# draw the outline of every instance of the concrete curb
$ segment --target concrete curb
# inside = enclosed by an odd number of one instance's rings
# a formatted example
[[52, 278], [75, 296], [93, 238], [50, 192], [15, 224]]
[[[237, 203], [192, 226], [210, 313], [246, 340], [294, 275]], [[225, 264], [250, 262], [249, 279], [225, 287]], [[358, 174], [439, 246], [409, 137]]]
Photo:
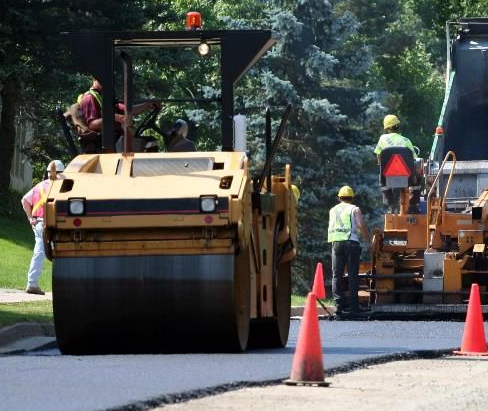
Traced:
[[0, 329], [0, 355], [15, 354], [42, 348], [55, 348], [55, 333], [53, 323], [37, 323], [21, 322]]
[[54, 327], [53, 323], [39, 323], [21, 322], [0, 329], [0, 346], [4, 346], [23, 338], [38, 337], [38, 336], [53, 337], [55, 336]]
[[[328, 316], [331, 314], [335, 314], [335, 307], [331, 306], [326, 306], [327, 312], [323, 307], [319, 306], [318, 308], [317, 306], [318, 315], [321, 316]], [[295, 317], [302, 317], [303, 315], [304, 310], [305, 306], [292, 306], [290, 315], [292, 318]]]

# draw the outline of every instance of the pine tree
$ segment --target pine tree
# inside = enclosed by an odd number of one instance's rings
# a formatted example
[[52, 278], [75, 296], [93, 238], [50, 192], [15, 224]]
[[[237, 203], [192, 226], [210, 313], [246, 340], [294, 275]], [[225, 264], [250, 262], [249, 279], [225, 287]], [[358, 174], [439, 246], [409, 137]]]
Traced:
[[[277, 160], [277, 169], [281, 169], [285, 162], [291, 163], [294, 180], [301, 190], [299, 222], [300, 251], [299, 256], [306, 265], [312, 265], [319, 259], [327, 259], [329, 255], [327, 240], [328, 210], [337, 203], [337, 192], [342, 185], [351, 185], [357, 193], [356, 202], [368, 218], [376, 219], [381, 211], [376, 167], [373, 148], [378, 136], [371, 134], [371, 121], [379, 122], [386, 110], [380, 103], [380, 93], [368, 92], [361, 84], [360, 77], [372, 64], [372, 56], [368, 47], [355, 42], [354, 35], [358, 31], [359, 23], [354, 15], [348, 11], [338, 12], [340, 1], [312, 0], [289, 1], [285, 0], [273, 0], [260, 26], [272, 29], [280, 34], [281, 39], [255, 70], [252, 78], [242, 90], [242, 105], [249, 107], [272, 106], [275, 114], [290, 101], [294, 107], [287, 135]], [[251, 116], [251, 155], [255, 161], [263, 158], [263, 117]]]
[[[386, 109], [381, 103], [386, 93], [368, 90], [364, 85], [373, 60], [371, 49], [362, 42], [358, 32], [360, 24], [354, 14], [348, 11], [343, 0], [270, 0], [260, 2], [263, 6], [260, 17], [253, 9], [252, 20], [221, 15], [221, 21], [228, 29], [259, 28], [271, 29], [280, 35], [280, 40], [250, 72], [236, 88], [236, 111], [248, 115], [248, 147], [255, 176], [259, 174], [265, 158], [264, 119], [264, 107], [269, 106], [273, 114], [273, 131], [277, 128], [286, 105], [292, 102], [293, 108], [286, 134], [274, 164], [275, 173], [282, 173], [285, 162], [291, 164], [294, 183], [299, 186], [301, 193], [299, 215], [299, 265], [306, 267], [308, 273], [319, 259], [328, 260], [330, 253], [327, 241], [328, 212], [337, 202], [337, 192], [342, 185], [351, 185], [357, 193], [356, 201], [368, 221], [378, 223], [381, 210], [377, 171], [373, 149], [378, 137], [377, 132]], [[207, 130], [200, 134], [199, 141], [206, 148], [217, 148], [217, 142], [209, 137], [218, 130], [220, 123], [218, 111], [186, 110], [187, 115], [194, 123], [205, 124]], [[218, 83], [200, 87], [199, 92], [206, 97], [218, 96]], [[230, 2], [221, 0], [215, 3], [221, 6]]]

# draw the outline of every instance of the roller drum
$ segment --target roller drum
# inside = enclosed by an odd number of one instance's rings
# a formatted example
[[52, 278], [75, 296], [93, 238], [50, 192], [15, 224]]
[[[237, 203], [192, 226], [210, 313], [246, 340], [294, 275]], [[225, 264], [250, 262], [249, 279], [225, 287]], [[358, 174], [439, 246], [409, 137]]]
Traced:
[[134, 256], [57, 258], [53, 260], [53, 297], [55, 329], [59, 348], [64, 354], [87, 354], [157, 352], [243, 351], [246, 347], [249, 330], [249, 282], [245, 279], [236, 279], [234, 254], [210, 255]]

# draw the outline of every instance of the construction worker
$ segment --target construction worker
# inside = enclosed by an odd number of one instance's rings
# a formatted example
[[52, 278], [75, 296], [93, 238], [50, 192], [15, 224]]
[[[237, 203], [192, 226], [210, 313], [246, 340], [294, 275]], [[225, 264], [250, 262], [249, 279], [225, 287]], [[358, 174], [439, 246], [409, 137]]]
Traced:
[[188, 126], [187, 122], [179, 118], [175, 123], [172, 128], [169, 132], [164, 138], [165, 144], [168, 152], [196, 152], [196, 147], [193, 141], [187, 139], [188, 130]]
[[299, 188], [294, 184], [292, 184], [291, 187], [293, 193], [296, 201], [297, 203], [299, 199], [301, 194]]
[[54, 160], [48, 164], [45, 179], [32, 188], [29, 192], [25, 194], [21, 201], [22, 206], [34, 232], [35, 244], [31, 261], [27, 277], [27, 282], [26, 293], [33, 294], [43, 295], [46, 293], [39, 287], [39, 278], [42, 272], [45, 256], [43, 238], [43, 229], [44, 205], [46, 201], [49, 189], [51, 168], [54, 165], [57, 174], [65, 170], [63, 163], [59, 160]]
[[[92, 77], [92, 85], [88, 91], [78, 97], [78, 102], [79, 104], [88, 128], [89, 129], [96, 132], [101, 132], [103, 125], [102, 112], [103, 100], [102, 96], [103, 86], [95, 77]], [[114, 143], [123, 135], [123, 124], [125, 120], [125, 106], [121, 103], [117, 103], [114, 108], [115, 112], [114, 117]], [[135, 115], [142, 113], [151, 109], [156, 106], [160, 106], [160, 103], [156, 102], [147, 102], [133, 106], [132, 113]], [[96, 150], [95, 146], [89, 148], [92, 151]]]
[[[380, 162], [380, 154], [385, 148], [395, 146], [410, 148], [414, 159], [417, 159], [417, 154], [413, 145], [409, 139], [399, 134], [400, 130], [400, 121], [396, 115], [389, 114], [384, 117], [383, 126], [385, 133], [381, 135], [374, 152], [377, 156], [378, 165]], [[388, 209], [388, 212], [393, 213], [399, 211], [399, 194], [394, 192], [392, 188], [381, 187], [383, 195], [383, 203], [387, 205]], [[409, 213], [418, 213], [418, 204], [420, 200], [420, 187], [412, 187], [410, 199]]]
[[360, 311], [358, 299], [359, 283], [359, 265], [361, 250], [358, 235], [358, 230], [360, 231], [363, 238], [371, 247], [371, 241], [368, 229], [364, 223], [360, 209], [352, 203], [355, 194], [353, 190], [350, 186], [344, 186], [338, 191], [338, 196], [340, 203], [333, 207], [329, 213], [328, 242], [332, 243], [332, 287], [333, 297], [336, 307], [336, 315], [347, 314], [344, 293], [344, 273], [346, 265], [348, 272], [349, 308], [351, 313], [357, 313]]

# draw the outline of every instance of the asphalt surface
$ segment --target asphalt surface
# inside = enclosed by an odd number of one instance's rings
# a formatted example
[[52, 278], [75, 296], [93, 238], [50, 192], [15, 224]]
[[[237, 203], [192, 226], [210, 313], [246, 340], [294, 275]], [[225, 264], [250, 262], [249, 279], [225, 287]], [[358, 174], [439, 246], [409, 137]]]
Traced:
[[[216, 387], [247, 382], [256, 383], [284, 379], [289, 376], [295, 347], [299, 322], [293, 320], [288, 346], [282, 350], [253, 351], [243, 354], [138, 355], [114, 356], [61, 356], [57, 350], [49, 350], [22, 355], [0, 357], [0, 410], [17, 411], [31, 410], [46, 411], [90, 411], [111, 409], [124, 410], [142, 409], [147, 405], [176, 401], [192, 395], [200, 396], [213, 392]], [[353, 363], [395, 354], [427, 350], [441, 350], [457, 348], [461, 341], [464, 323], [460, 322], [388, 322], [320, 321], [325, 370], [330, 370], [339, 367], [349, 367]]]

